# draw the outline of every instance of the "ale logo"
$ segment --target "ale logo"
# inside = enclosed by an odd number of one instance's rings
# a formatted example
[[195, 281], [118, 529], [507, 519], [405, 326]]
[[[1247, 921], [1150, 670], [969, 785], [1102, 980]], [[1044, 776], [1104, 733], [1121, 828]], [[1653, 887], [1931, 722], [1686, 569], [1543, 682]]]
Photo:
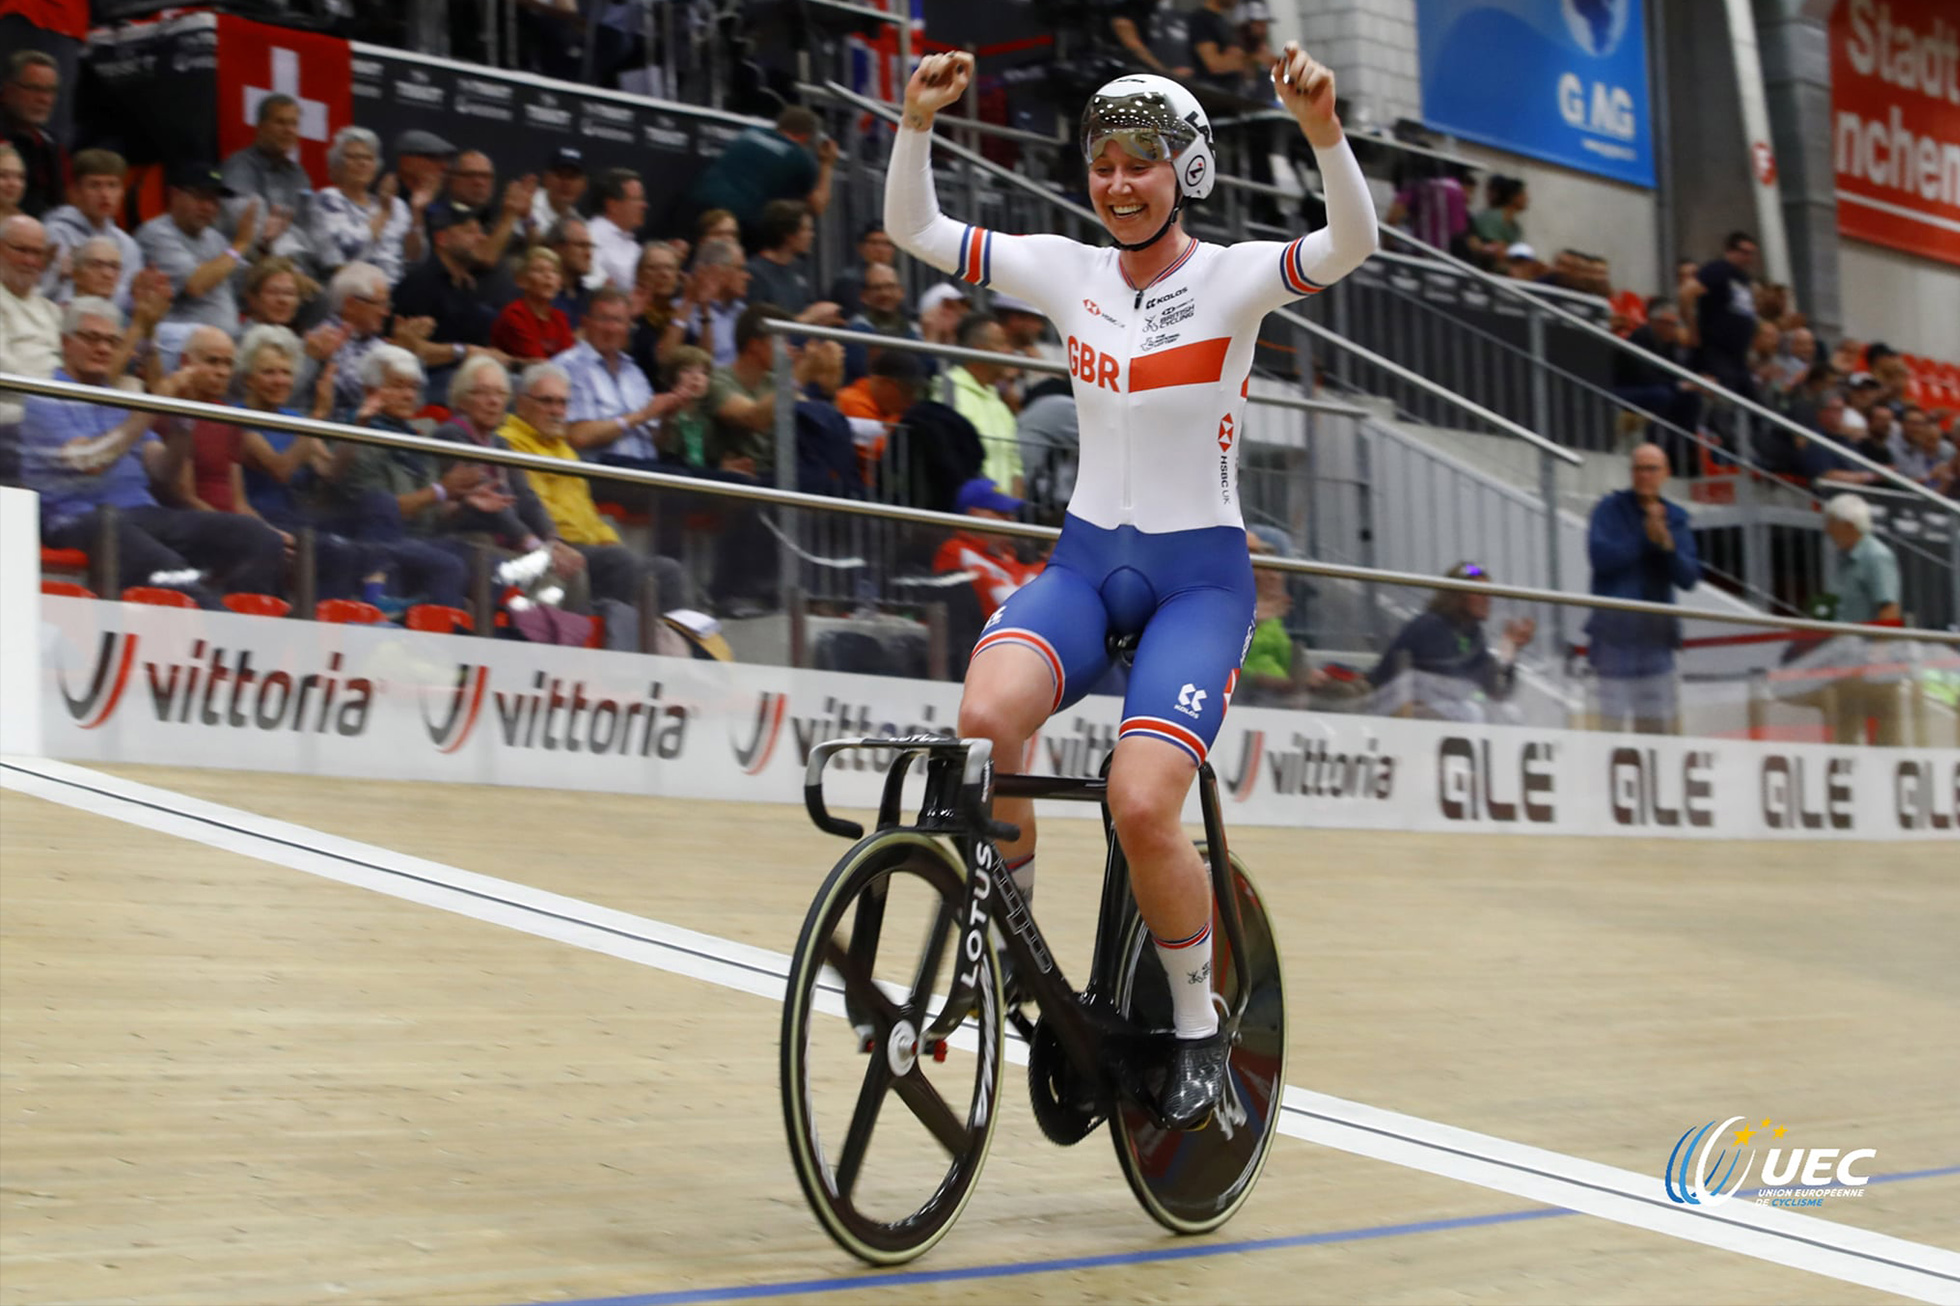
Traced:
[[440, 723], [430, 720], [427, 705], [422, 706], [422, 716], [431, 740], [442, 754], [453, 754], [464, 746], [472, 734], [480, 715], [489, 677], [488, 666], [459, 663], [446, 717]]
[[70, 692], [65, 672], [59, 673], [60, 687], [67, 710], [82, 729], [92, 730], [106, 723], [119, 705], [134, 665], [139, 639], [134, 633], [107, 631], [102, 633], [94, 669], [87, 689], [79, 698]]
[[1768, 1118], [1751, 1128], [1740, 1115], [1691, 1127], [1676, 1141], [1663, 1173], [1666, 1194], [1675, 1203], [1713, 1208], [1734, 1197], [1748, 1181], [1756, 1154], [1755, 1140], [1761, 1134], [1767, 1147], [1754, 1200], [1759, 1204], [1783, 1207], [1820, 1206], [1826, 1196], [1860, 1196], [1871, 1177], [1853, 1170], [1854, 1164], [1875, 1159], [1877, 1149], [1800, 1148], [1780, 1145], [1788, 1126], [1776, 1126]]

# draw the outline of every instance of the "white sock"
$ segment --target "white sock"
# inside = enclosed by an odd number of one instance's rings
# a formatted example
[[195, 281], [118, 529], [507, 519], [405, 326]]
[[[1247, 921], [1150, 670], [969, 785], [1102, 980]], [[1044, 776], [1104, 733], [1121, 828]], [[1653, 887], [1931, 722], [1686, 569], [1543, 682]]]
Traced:
[[1019, 859], [1005, 864], [1016, 887], [1031, 909], [1035, 872], [1035, 854], [1029, 853]]
[[1205, 1037], [1217, 1032], [1218, 1020], [1212, 997], [1211, 971], [1212, 949], [1211, 926], [1209, 922], [1197, 933], [1184, 940], [1169, 942], [1153, 937], [1157, 954], [1166, 972], [1173, 1002], [1175, 1032], [1179, 1038]]

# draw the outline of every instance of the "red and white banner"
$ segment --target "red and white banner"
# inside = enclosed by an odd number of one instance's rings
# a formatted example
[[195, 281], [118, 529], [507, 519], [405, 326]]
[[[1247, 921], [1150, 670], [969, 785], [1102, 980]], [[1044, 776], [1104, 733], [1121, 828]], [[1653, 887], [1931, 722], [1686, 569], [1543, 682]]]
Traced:
[[[797, 803], [811, 747], [829, 738], [953, 732], [958, 684], [638, 655], [47, 596], [42, 600], [40, 718], [47, 753], [58, 758]], [[1211, 752], [1230, 822], [1254, 825], [1680, 838], [1955, 839], [1960, 833], [1960, 751], [1636, 736], [1234, 707]], [[1092, 777], [1115, 745], [1119, 700], [1093, 696], [1051, 720], [1035, 740], [1033, 770]], [[838, 808], [875, 807], [889, 758], [867, 749], [833, 761], [825, 788]], [[1056, 805], [1056, 814], [1089, 815], [1080, 805]]]
[[1960, 265], [1960, 7], [1951, 0], [1838, 0], [1830, 25], [1834, 157], [1840, 233], [1849, 237]]
[[329, 184], [325, 154], [335, 132], [353, 123], [352, 62], [348, 41], [335, 37], [271, 26], [220, 13], [217, 17], [218, 144], [221, 159], [253, 143], [260, 102], [273, 93], [293, 96], [301, 107], [300, 162], [318, 188]]

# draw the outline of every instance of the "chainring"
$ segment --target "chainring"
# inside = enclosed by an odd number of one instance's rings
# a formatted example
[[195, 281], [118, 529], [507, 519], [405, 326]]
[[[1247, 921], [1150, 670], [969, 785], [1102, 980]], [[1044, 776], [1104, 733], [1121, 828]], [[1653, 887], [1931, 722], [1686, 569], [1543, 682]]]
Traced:
[[1044, 1019], [1037, 1023], [1030, 1045], [1028, 1072], [1030, 1103], [1035, 1120], [1045, 1137], [1059, 1146], [1072, 1146], [1093, 1132], [1104, 1118], [1094, 1107], [1071, 1099], [1079, 1098], [1075, 1083], [1077, 1076], [1049, 1023]]

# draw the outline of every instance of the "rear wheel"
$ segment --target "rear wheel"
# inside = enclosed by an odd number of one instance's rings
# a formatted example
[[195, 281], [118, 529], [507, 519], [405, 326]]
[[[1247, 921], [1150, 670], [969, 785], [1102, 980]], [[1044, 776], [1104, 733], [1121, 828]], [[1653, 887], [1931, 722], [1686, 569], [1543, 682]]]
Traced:
[[933, 1022], [956, 975], [965, 871], [943, 846], [920, 834], [896, 832], [872, 836], [848, 852], [826, 879], [810, 909], [791, 964], [781, 1044], [781, 1090], [792, 1161], [809, 1203], [825, 1229], [844, 1249], [872, 1264], [897, 1264], [918, 1256], [943, 1237], [970, 1198], [991, 1141], [996, 1119], [1004, 1029], [998, 963], [991, 947], [983, 948], [975, 1009], [941, 1049], [921, 1045], [921, 1032]]
[[[1241, 916], [1245, 956], [1233, 956], [1223, 929], [1214, 929], [1213, 984], [1228, 1013], [1246, 996], [1245, 1010], [1228, 1053], [1224, 1099], [1212, 1121], [1197, 1131], [1165, 1130], [1135, 1102], [1120, 1101], [1110, 1123], [1120, 1169], [1144, 1209], [1163, 1226], [1181, 1234], [1207, 1233], [1229, 1220], [1248, 1198], [1264, 1164], [1277, 1129], [1286, 1069], [1286, 1018], [1280, 960], [1270, 918], [1241, 861], [1231, 855], [1230, 870]], [[1124, 1015], [1141, 1028], [1169, 1030], [1173, 1023], [1169, 985], [1141, 917], [1134, 919], [1125, 943], [1117, 1004]]]

